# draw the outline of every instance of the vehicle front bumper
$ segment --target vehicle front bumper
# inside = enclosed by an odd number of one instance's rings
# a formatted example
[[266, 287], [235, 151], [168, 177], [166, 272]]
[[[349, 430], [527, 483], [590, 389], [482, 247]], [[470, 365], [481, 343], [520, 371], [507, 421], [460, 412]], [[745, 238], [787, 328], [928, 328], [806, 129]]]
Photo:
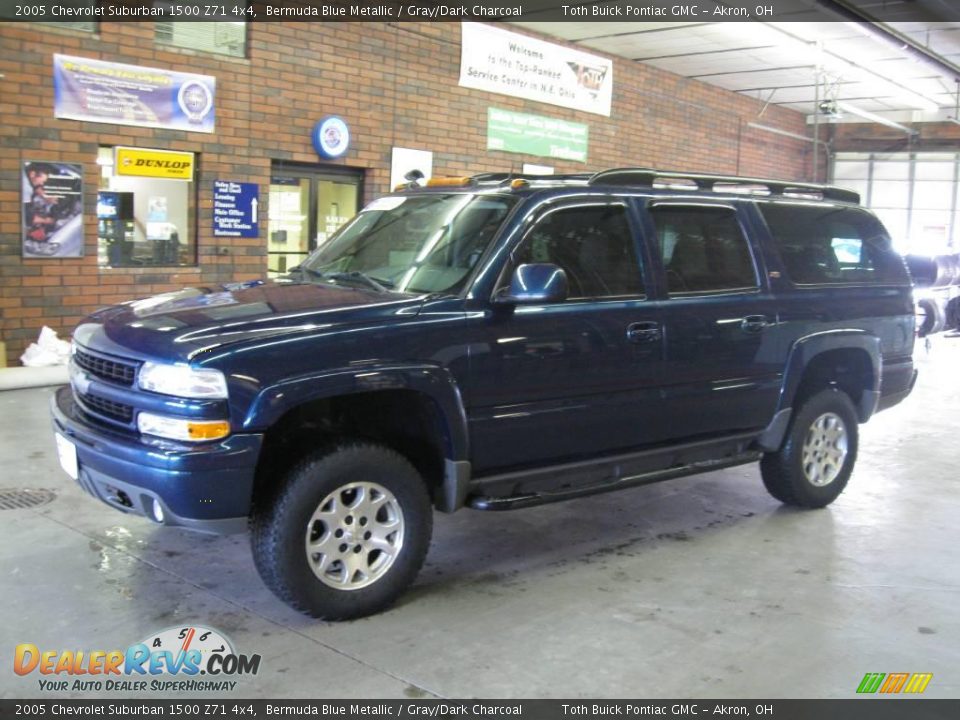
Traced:
[[191, 445], [156, 439], [143, 439], [93, 424], [85, 419], [74, 400], [71, 388], [67, 386], [56, 391], [51, 403], [54, 429], [76, 446], [79, 473], [78, 482], [84, 490], [117, 510], [143, 516], [155, 522], [154, 503], [159, 503], [163, 513], [163, 524], [182, 527], [206, 533], [222, 534], [245, 531], [250, 510], [256, 465], [263, 437], [259, 434], [235, 434], [219, 442]]

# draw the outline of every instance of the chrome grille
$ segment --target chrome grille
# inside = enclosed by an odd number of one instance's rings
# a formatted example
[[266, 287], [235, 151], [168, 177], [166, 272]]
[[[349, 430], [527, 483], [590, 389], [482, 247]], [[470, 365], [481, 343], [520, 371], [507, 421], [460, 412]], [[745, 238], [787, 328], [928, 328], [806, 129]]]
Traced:
[[129, 386], [133, 385], [136, 369], [136, 363], [126, 362], [106, 358], [88, 353], [77, 348], [73, 357], [75, 364], [91, 375], [108, 382]]

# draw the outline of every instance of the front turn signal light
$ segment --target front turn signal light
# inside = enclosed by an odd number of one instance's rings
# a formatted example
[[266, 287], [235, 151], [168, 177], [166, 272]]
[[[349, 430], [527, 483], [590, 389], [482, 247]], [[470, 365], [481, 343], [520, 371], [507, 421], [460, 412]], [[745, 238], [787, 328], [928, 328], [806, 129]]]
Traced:
[[228, 421], [224, 420], [207, 421], [156, 415], [152, 413], [142, 412], [138, 414], [138, 428], [142, 434], [176, 440], [197, 442], [217, 440], [227, 437], [230, 433], [230, 425]]
[[193, 421], [188, 421], [187, 426], [189, 435], [191, 440], [211, 440], [220, 439], [227, 436], [230, 431], [230, 424], [226, 421], [205, 421], [201, 422]]

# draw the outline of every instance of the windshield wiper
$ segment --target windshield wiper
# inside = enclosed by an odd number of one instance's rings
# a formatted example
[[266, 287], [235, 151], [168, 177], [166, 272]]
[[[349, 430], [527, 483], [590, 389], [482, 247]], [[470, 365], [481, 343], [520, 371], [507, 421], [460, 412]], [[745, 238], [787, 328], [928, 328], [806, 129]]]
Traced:
[[[348, 281], [357, 281], [379, 292], [388, 292], [393, 283], [388, 281], [374, 278], [359, 271], [347, 271], [349, 272], [318, 273], [318, 276], [335, 281], [347, 280]], [[316, 273], [315, 270], [310, 272]]]
[[295, 273], [300, 273], [301, 278], [305, 275], [309, 275], [313, 277], [324, 278], [325, 274], [321, 272], [302, 265], [298, 265], [290, 268], [286, 271], [289, 275], [293, 275]]
[[371, 277], [360, 271], [351, 271], [325, 272], [308, 267], [304, 265], [298, 265], [288, 270], [289, 273], [299, 272], [302, 277], [307, 275], [321, 280], [342, 281], [355, 281], [379, 292], [388, 292], [390, 288], [394, 288], [394, 283], [385, 279]]

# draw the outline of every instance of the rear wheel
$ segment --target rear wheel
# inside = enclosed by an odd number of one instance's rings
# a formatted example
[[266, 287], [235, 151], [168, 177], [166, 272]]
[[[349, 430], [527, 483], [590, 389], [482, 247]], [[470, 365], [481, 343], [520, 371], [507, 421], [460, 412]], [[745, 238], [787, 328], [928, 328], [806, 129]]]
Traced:
[[855, 464], [858, 442], [858, 430], [856, 413], [849, 397], [839, 390], [831, 388], [819, 392], [808, 398], [794, 415], [784, 443], [779, 451], [765, 454], [760, 464], [763, 481], [770, 494], [785, 504], [811, 508], [823, 507], [834, 501], [844, 490]]
[[432, 508], [424, 482], [412, 465], [394, 450], [375, 444], [346, 444], [310, 457], [290, 471], [282, 488], [256, 512], [253, 519], [252, 548], [258, 571], [269, 588], [289, 605], [309, 615], [326, 620], [345, 620], [372, 614], [388, 607], [413, 581], [424, 561], [432, 530]]

